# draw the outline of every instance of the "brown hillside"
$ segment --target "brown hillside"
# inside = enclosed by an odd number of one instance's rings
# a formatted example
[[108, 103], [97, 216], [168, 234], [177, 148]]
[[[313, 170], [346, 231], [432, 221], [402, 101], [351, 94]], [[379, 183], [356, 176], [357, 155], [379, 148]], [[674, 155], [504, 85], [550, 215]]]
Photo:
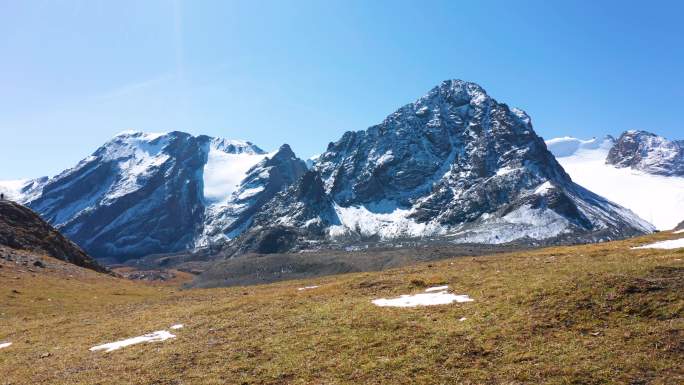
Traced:
[[38, 254], [44, 254], [63, 261], [69, 262], [78, 266], [101, 272], [109, 271], [101, 266], [78, 246], [69, 240], [53, 227], [42, 219], [33, 211], [12, 201], [2, 200], [0, 204], [0, 244], [13, 249], [29, 251]]

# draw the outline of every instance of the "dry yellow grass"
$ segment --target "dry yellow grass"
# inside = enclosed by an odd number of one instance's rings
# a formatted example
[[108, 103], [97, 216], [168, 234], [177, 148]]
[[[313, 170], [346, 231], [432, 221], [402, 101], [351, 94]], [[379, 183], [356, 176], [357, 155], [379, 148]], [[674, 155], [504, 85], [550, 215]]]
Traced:
[[[668, 232], [630, 240], [593, 245], [554, 248], [475, 258], [458, 258], [382, 272], [352, 274], [259, 286], [192, 290], [130, 282], [85, 271], [71, 277], [59, 272], [18, 272], [14, 266], [0, 268], [0, 341], [13, 341], [13, 346], [0, 350], [0, 384], [530, 384], [684, 384], [683, 358], [684, 250], [630, 250], [631, 245], [676, 237]], [[370, 304], [372, 299], [422, 291], [424, 285], [448, 284], [454, 293], [471, 295], [475, 302], [408, 309], [382, 308]], [[174, 332], [178, 338], [162, 342], [137, 345], [109, 353], [88, 351], [89, 347], [167, 328], [181, 322], [186, 327]], [[315, 290], [297, 291], [298, 286], [321, 285]]]

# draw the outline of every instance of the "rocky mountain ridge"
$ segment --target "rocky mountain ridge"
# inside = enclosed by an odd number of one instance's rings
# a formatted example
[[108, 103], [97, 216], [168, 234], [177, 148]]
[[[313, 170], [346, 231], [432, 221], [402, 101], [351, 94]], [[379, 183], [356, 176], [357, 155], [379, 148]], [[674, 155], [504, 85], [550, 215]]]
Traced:
[[114, 262], [150, 254], [174, 252], [209, 245], [212, 236], [220, 239], [223, 233], [232, 231], [239, 226], [248, 224], [250, 214], [272, 195], [302, 174], [306, 166], [285, 146], [275, 153], [268, 154], [250, 142], [229, 140], [201, 135], [195, 136], [181, 132], [159, 133], [125, 132], [114, 137], [73, 168], [43, 182], [39, 194], [25, 195], [22, 200], [71, 239], [100, 259]]
[[201, 248], [234, 255], [249, 252], [269, 253], [325, 247], [347, 247], [356, 243], [405, 239], [439, 239], [457, 243], [562, 242], [594, 241], [612, 239], [653, 231], [653, 227], [636, 215], [574, 183], [535, 133], [528, 114], [491, 98], [478, 84], [456, 80], [445, 81], [414, 102], [401, 107], [377, 125], [363, 131], [347, 132], [324, 152], [304, 163], [287, 144], [270, 154], [251, 143], [175, 132], [157, 134], [128, 132], [116, 136], [75, 167], [49, 179], [22, 186], [24, 201], [86, 250], [101, 259], [114, 261]]

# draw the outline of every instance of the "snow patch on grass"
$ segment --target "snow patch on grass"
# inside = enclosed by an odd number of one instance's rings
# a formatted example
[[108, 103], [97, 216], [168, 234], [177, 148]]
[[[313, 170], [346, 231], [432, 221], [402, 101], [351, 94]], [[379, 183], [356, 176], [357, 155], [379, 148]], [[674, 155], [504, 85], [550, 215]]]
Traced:
[[309, 286], [301, 287], [296, 290], [301, 291], [313, 289], [320, 287], [317, 285], [312, 285], [314, 286]]
[[177, 337], [166, 330], [155, 331], [155, 332], [136, 337], [110, 343], [108, 343], [92, 347], [88, 350], [93, 351], [105, 350], [105, 352], [111, 352], [118, 349], [129, 346], [141, 343], [158, 342], [164, 341], [170, 339]]
[[12, 342], [7, 342], [5, 343], [0, 343], [0, 349], [5, 348], [6, 348], [12, 345]]
[[175, 330], [183, 328], [185, 326], [182, 324], [177, 324], [173, 325], [169, 328]]
[[371, 302], [377, 306], [384, 307], [407, 307], [426, 306], [450, 304], [454, 302], [460, 303], [475, 301], [467, 295], [456, 295], [447, 291], [448, 286], [439, 286], [426, 289], [425, 293], [410, 295], [401, 295], [400, 297], [388, 299], [384, 298], [376, 299]]
[[646, 249], [650, 248], [657, 249], [671, 249], [684, 248], [684, 237], [679, 239], [662, 241], [654, 243], [636, 247], [632, 247], [632, 249]]

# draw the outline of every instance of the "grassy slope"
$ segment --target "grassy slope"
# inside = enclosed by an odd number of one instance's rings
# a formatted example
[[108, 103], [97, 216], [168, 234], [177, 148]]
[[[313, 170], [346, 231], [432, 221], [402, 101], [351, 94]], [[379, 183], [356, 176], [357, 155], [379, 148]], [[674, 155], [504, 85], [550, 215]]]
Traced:
[[[180, 291], [172, 287], [142, 285], [85, 271], [65, 279], [65, 272], [31, 273], [7, 264], [0, 271], [0, 341], [14, 341], [14, 346], [0, 350], [0, 384], [439, 384], [509, 384], [538, 383], [561, 384], [684, 384], [684, 372], [681, 366], [684, 349], [684, 250], [629, 250], [633, 244], [676, 237], [663, 233], [637, 239], [594, 245], [555, 248], [475, 258], [459, 258], [382, 272], [352, 274], [260, 286]], [[449, 284], [456, 294], [469, 294], [476, 302], [411, 309], [378, 308], [370, 303], [370, 299], [422, 291], [424, 285]], [[110, 353], [87, 351], [92, 346], [163, 329], [175, 323], [184, 323], [175, 340], [134, 346]], [[319, 289], [296, 291], [297, 286], [320, 284]]]

